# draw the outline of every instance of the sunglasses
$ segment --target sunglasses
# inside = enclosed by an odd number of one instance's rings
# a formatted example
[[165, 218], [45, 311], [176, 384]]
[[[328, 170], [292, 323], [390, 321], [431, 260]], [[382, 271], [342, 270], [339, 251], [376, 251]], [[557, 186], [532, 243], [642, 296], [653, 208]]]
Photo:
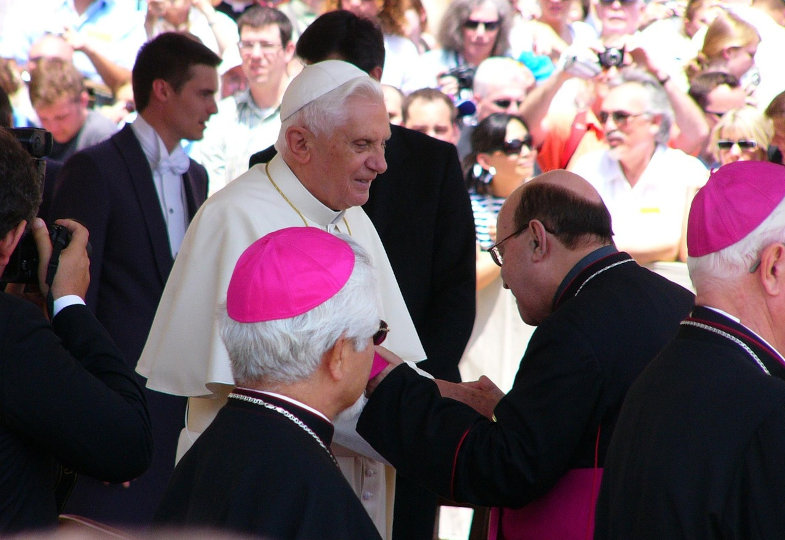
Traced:
[[645, 112], [636, 114], [635, 114], [619, 110], [609, 112], [607, 111], [599, 111], [598, 118], [603, 126], [611, 117], [616, 125], [623, 125], [627, 123], [629, 119], [649, 114]]
[[511, 100], [513, 99], [501, 98], [503, 99], [498, 99], [491, 101], [494, 105], [502, 109], [508, 109], [514, 102], [519, 108], [524, 101], [521, 99]]
[[530, 152], [532, 148], [532, 136], [527, 134], [523, 139], [515, 139], [503, 142], [501, 148], [502, 152], [508, 155], [512, 155], [519, 154], [525, 146]]
[[493, 31], [498, 29], [500, 25], [500, 20], [492, 21], [480, 21], [471, 19], [467, 19], [463, 24], [463, 28], [474, 30], [478, 29], [479, 25], [483, 25], [484, 29], [487, 31]]
[[722, 150], [730, 150], [734, 145], [738, 145], [740, 150], [748, 150], [755, 149], [758, 145], [756, 141], [747, 139], [737, 140], [739, 141], [725, 140], [724, 139], [717, 142], [718, 148]]
[[385, 340], [389, 331], [389, 325], [383, 320], [379, 320], [379, 328], [374, 334], [372, 338], [373, 342], [375, 346], [381, 345]]

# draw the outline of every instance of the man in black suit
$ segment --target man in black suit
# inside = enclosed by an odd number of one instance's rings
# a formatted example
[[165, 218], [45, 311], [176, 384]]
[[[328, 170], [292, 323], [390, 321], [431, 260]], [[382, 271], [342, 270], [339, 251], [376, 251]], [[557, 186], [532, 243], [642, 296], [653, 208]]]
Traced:
[[[391, 125], [391, 136], [386, 147], [387, 171], [378, 175], [371, 185], [369, 201], [362, 206], [377, 229], [427, 356], [418, 366], [438, 378], [456, 382], [460, 380], [458, 364], [471, 333], [475, 314], [475, 237], [472, 211], [454, 146], [409, 129]], [[347, 60], [380, 81], [385, 52], [381, 30], [367, 19], [362, 19], [347, 11], [335, 11], [320, 16], [303, 33], [297, 42], [296, 55], [308, 64], [331, 58]], [[402, 539], [432, 538], [437, 497], [398, 474], [392, 537]], [[276, 152], [270, 148], [251, 156], [250, 165], [269, 161]]]
[[[58, 269], [51, 284], [52, 324], [33, 304], [4, 292], [0, 293], [0, 458], [0, 536], [56, 526], [61, 498], [57, 496], [64, 484], [57, 474], [61, 466], [108, 481], [117, 482], [127, 481], [142, 473], [149, 464], [152, 452], [152, 436], [142, 388], [123, 359], [119, 350], [84, 303], [89, 278], [86, 228], [71, 220], [60, 220], [72, 235], [69, 245], [60, 253]], [[0, 274], [4, 271], [28, 223], [32, 222], [32, 233], [45, 271], [52, 249], [44, 222], [37, 218], [32, 221], [41, 198], [41, 185], [30, 158], [10, 133], [0, 128]], [[49, 287], [42, 283], [44, 295]]]
[[[217, 69], [220, 58], [200, 43], [182, 34], [165, 33], [140, 48], [133, 71], [133, 87], [138, 116], [134, 122], [106, 141], [76, 154], [67, 161], [58, 180], [51, 215], [55, 217], [71, 217], [85, 224], [91, 235], [91, 283], [87, 293], [87, 303], [118, 344], [129, 367], [134, 368], [143, 348], [164, 286], [188, 224], [207, 195], [207, 175], [203, 167], [188, 158], [181, 147], [181, 141], [201, 139], [207, 119], [216, 112], [215, 94], [218, 88]], [[82, 477], [78, 483], [66, 510], [103, 521], [139, 525], [150, 520], [174, 466], [176, 441], [185, 412], [185, 399], [146, 390], [154, 430], [155, 450], [153, 465], [147, 474], [126, 487], [108, 486]]]
[[[596, 190], [581, 177], [559, 169], [533, 179], [507, 197], [498, 219], [498, 243], [489, 250], [501, 269], [504, 284], [515, 295], [522, 321], [537, 327], [530, 340], [510, 393], [506, 394], [486, 382], [457, 384], [428, 381], [407, 367], [386, 368], [372, 383], [376, 385], [358, 423], [357, 431], [403, 474], [419, 479], [442, 495], [460, 501], [500, 507], [491, 536], [510, 538], [584, 538], [591, 537], [593, 510], [608, 445], [628, 387], [654, 356], [677, 333], [679, 322], [693, 306], [692, 293], [644, 268], [613, 245], [610, 216]], [[455, 400], [471, 403], [475, 410]]]

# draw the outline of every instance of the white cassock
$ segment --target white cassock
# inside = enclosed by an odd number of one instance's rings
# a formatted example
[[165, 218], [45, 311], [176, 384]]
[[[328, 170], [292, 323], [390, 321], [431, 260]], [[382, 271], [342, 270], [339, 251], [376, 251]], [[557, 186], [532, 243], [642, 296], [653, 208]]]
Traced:
[[[229, 281], [238, 257], [254, 241], [273, 231], [292, 226], [316, 226], [331, 232], [347, 233], [368, 251], [377, 274], [383, 318], [392, 328], [384, 345], [404, 360], [414, 362], [424, 359], [425, 355], [380, 239], [371, 221], [359, 206], [338, 213], [323, 205], [300, 182], [278, 154], [269, 164], [269, 178], [264, 164], [255, 166], [206, 201], [190, 224], [164, 290], [147, 342], [136, 370], [147, 379], [147, 388], [170, 394], [211, 399], [189, 399], [188, 426], [181, 434], [178, 446], [178, 459], [217, 413], [234, 383], [227, 352], [220, 337], [216, 314], [218, 305], [225, 301]], [[390, 498], [389, 479], [395, 476], [378, 461], [382, 459], [355, 431], [355, 424], [366, 399], [362, 396], [356, 405], [338, 416], [334, 442], [353, 451], [335, 449], [341, 468], [383, 536], [388, 536]]]

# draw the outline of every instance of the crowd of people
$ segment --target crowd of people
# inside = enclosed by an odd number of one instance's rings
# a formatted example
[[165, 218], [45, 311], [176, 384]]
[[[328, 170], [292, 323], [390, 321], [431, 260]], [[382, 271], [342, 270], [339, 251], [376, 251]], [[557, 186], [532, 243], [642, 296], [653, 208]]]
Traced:
[[[759, 505], [785, 496], [773, 473], [783, 467], [765, 443], [780, 444], [771, 408], [785, 400], [779, 303], [785, 231], [779, 229], [785, 181], [785, 75], [776, 57], [785, 47], [785, 10], [774, 0], [285, 0], [279, 3], [250, 0], [7, 0], [0, 4], [0, 126], [48, 130], [53, 140], [39, 188], [19, 203], [39, 209], [0, 217], [0, 263], [5, 263], [27, 227], [47, 260], [45, 224], [63, 223], [72, 236], [61, 280], [52, 284], [46, 322], [25, 311], [25, 320], [44, 334], [40, 356], [52, 355], [58, 382], [41, 411], [21, 402], [0, 433], [22, 449], [6, 461], [23, 472], [28, 488], [2, 479], [0, 491], [22, 497], [0, 508], [0, 533], [52, 526], [61, 512], [139, 531], [150, 526], [215, 528], [278, 538], [432, 538], [439, 505], [454, 502], [492, 509], [484, 526], [499, 537], [585, 537], [596, 529], [597, 538], [785, 534], [785, 526]], [[718, 446], [724, 453], [701, 467], [707, 498], [680, 503], [685, 488], [677, 482], [715, 436], [713, 411], [693, 414], [682, 426], [660, 421], [649, 409], [708, 408], [734, 377], [748, 385], [732, 399], [756, 400]], [[25, 420], [68, 405], [66, 381], [105, 406], [73, 432]], [[694, 353], [708, 372], [711, 353], [727, 359], [709, 392], [699, 391], [698, 366], [681, 373], [674, 362]], [[49, 460], [79, 474], [44, 498]], [[84, 445], [89, 456], [121, 441], [126, 448], [95, 467], [70, 447]], [[737, 371], [727, 341], [754, 360], [761, 373]], [[12, 137], [3, 136], [0, 160], [24, 159]], [[80, 440], [92, 425], [106, 434], [88, 445]], [[699, 403], [666, 386], [676, 378]], [[677, 445], [687, 426], [701, 441]], [[3, 294], [3, 315], [22, 309]], [[88, 346], [67, 336], [82, 325]], [[34, 494], [41, 499], [31, 511], [23, 501]], [[77, 371], [57, 375], [70, 362]]]

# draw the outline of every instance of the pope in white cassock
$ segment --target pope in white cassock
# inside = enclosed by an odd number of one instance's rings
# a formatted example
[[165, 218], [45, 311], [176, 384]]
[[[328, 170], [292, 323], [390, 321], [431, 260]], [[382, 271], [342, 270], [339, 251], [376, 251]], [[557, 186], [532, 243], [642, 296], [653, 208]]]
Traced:
[[[349, 234], [369, 252], [377, 274], [383, 315], [391, 330], [386, 346], [406, 361], [419, 361], [426, 358], [377, 232], [360, 206], [367, 201], [372, 180], [387, 169], [383, 150], [391, 131], [380, 85], [357, 67], [343, 61], [329, 60], [305, 67], [291, 82], [282, 99], [281, 114], [282, 125], [276, 147], [278, 154], [266, 165], [258, 164], [207, 200], [191, 222], [163, 294], [137, 371], [146, 378], [149, 389], [189, 397], [188, 417], [178, 445], [178, 459], [214, 418], [234, 384], [229, 359], [219, 335], [216, 310], [225, 297], [232, 271], [241, 253], [257, 239], [280, 228], [305, 225]], [[382, 459], [355, 431], [354, 425], [366, 399], [362, 397], [355, 405], [337, 418], [334, 442], [345, 448], [334, 448], [341, 468], [384, 538], [390, 533], [393, 474], [378, 461]]]

